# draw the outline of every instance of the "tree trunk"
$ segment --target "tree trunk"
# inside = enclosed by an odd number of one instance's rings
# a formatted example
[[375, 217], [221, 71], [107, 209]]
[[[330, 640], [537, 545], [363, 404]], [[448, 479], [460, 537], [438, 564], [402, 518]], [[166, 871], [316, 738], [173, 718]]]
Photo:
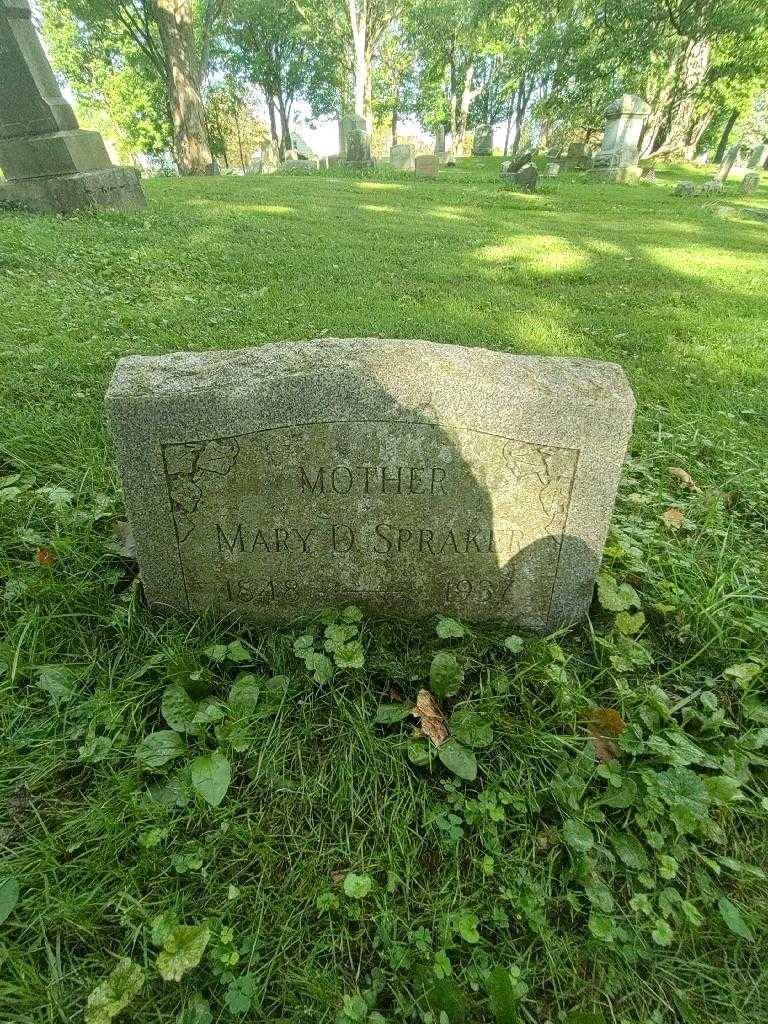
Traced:
[[691, 131], [698, 94], [708, 68], [710, 55], [710, 46], [708, 42], [701, 40], [689, 42], [680, 60], [676, 86], [669, 108], [669, 128], [665, 140], [656, 150], [656, 154], [662, 154], [666, 156], [684, 156]]
[[271, 94], [267, 93], [266, 98], [268, 110], [270, 126], [270, 133], [273, 141], [279, 148], [279, 138], [276, 120], [276, 112], [274, 98]]
[[348, 0], [348, 12], [353, 44], [354, 66], [354, 111], [358, 116], [367, 118], [366, 109], [366, 93], [369, 82], [370, 74], [366, 41], [367, 31], [365, 8], [358, 0]]
[[199, 74], [192, 19], [192, 0], [153, 0], [153, 13], [158, 26], [164, 57], [168, 97], [174, 132], [174, 144], [179, 171], [183, 175], [203, 175], [212, 173], [213, 165], [199, 85]]
[[278, 94], [277, 98], [277, 102], [281, 126], [280, 154], [281, 158], [284, 158], [285, 151], [292, 148], [292, 142], [289, 124], [289, 119], [288, 114], [282, 94]]
[[739, 111], [733, 108], [730, 113], [719, 142], [714, 159], [714, 162], [719, 164], [723, 159], [728, 143], [731, 132], [739, 116]]
[[470, 65], [467, 70], [465, 75], [464, 86], [462, 93], [460, 117], [458, 129], [459, 141], [459, 146], [463, 150], [467, 124], [469, 107], [477, 92], [472, 90], [472, 84], [474, 76], [474, 65]]
[[392, 145], [396, 145], [397, 143], [398, 108], [399, 102], [399, 95], [397, 89], [395, 93], [391, 119], [391, 139]]
[[689, 135], [684, 148], [684, 156], [686, 161], [690, 162], [694, 159], [700, 140], [712, 119], [714, 112], [709, 111], [695, 122], [690, 128]]
[[235, 112], [235, 123], [240, 161], [243, 172], [245, 172], [246, 168], [245, 156], [243, 149], [243, 144], [240, 126], [240, 119]]
[[514, 99], [510, 100], [506, 122], [506, 126], [505, 139], [503, 151], [503, 156], [507, 158], [511, 128], [511, 124], [514, 111]]

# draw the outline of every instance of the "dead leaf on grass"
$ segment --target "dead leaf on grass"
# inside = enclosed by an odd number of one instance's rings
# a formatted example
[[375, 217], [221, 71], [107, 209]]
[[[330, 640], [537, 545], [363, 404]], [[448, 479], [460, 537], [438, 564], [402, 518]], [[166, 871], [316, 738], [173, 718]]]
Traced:
[[667, 528], [675, 531], [679, 531], [685, 523], [685, 519], [684, 515], [680, 510], [673, 508], [669, 508], [662, 514], [662, 520]]
[[35, 554], [35, 560], [37, 564], [41, 566], [50, 567], [54, 565], [57, 559], [55, 552], [50, 547], [39, 547]]
[[701, 492], [701, 489], [695, 482], [688, 472], [680, 467], [672, 466], [668, 468], [669, 474], [685, 489], [695, 492]]
[[411, 712], [412, 715], [420, 720], [421, 730], [435, 746], [440, 746], [447, 740], [449, 733], [445, 717], [434, 696], [427, 689], [421, 689], [418, 693], [416, 703]]
[[614, 759], [618, 756], [619, 749], [614, 740], [626, 729], [626, 724], [618, 711], [614, 709], [597, 707], [590, 710], [587, 725], [587, 730], [595, 750], [597, 760], [606, 761]]

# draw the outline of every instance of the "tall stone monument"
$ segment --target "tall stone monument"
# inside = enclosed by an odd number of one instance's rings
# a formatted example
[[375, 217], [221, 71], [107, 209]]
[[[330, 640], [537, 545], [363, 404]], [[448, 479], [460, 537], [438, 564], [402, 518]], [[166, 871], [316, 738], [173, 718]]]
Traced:
[[634, 398], [622, 369], [617, 365], [580, 359], [518, 355], [421, 341], [325, 338], [302, 343], [286, 342], [248, 349], [128, 357], [119, 361], [107, 393], [107, 411], [120, 467], [145, 590], [151, 604], [196, 612], [209, 608], [254, 619], [282, 619], [323, 607], [356, 604], [372, 612], [419, 617], [445, 611], [466, 620], [502, 620], [533, 631], [551, 631], [587, 615], [633, 418]]
[[645, 123], [651, 112], [651, 106], [640, 97], [630, 94], [623, 94], [608, 105], [604, 112], [606, 120], [602, 145], [592, 158], [592, 167], [602, 176], [624, 181], [639, 179], [642, 173], [639, 167], [640, 142]]
[[436, 128], [434, 154], [440, 163], [444, 163], [446, 158], [445, 131], [445, 127], [441, 125]]
[[66, 212], [95, 207], [132, 207], [145, 205], [138, 172], [134, 168], [114, 167], [98, 132], [80, 130], [73, 111], [62, 95], [33, 24], [28, 0], [0, 0], [0, 166], [7, 181], [0, 185], [0, 204], [39, 211]]

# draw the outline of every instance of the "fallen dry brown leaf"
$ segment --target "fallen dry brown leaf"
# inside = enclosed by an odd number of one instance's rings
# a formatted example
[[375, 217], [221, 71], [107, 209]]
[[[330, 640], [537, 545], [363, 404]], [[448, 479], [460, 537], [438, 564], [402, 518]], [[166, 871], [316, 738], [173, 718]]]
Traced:
[[57, 557], [54, 551], [48, 547], [39, 547], [35, 554], [35, 560], [39, 566], [51, 567], [56, 562]]
[[685, 518], [683, 514], [679, 509], [669, 508], [662, 514], [662, 520], [667, 528], [676, 531], [680, 530], [685, 522]]
[[680, 467], [671, 466], [667, 468], [669, 473], [684, 488], [694, 492], [701, 492], [701, 489], [695, 482], [688, 472]]
[[626, 724], [618, 711], [614, 709], [595, 707], [589, 713], [587, 724], [587, 729], [598, 760], [605, 761], [616, 759], [620, 750], [614, 740], [626, 729]]
[[449, 733], [445, 717], [435, 697], [427, 689], [421, 689], [418, 693], [416, 703], [410, 714], [419, 719], [422, 731], [434, 745], [439, 747], [447, 740]]

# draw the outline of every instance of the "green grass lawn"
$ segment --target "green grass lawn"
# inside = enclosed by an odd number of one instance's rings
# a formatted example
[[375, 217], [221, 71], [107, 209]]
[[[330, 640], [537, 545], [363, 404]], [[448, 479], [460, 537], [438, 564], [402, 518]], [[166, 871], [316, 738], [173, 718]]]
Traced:
[[[672, 182], [706, 172], [668, 170], [654, 186], [597, 185], [566, 173], [527, 196], [501, 187], [497, 160], [474, 160], [431, 181], [378, 173], [147, 181], [148, 210], [66, 219], [0, 213], [0, 736], [0, 1021], [15, 1024], [81, 1020], [89, 995], [117, 968], [85, 1014], [90, 1024], [106, 1024], [119, 1007], [130, 1024], [254, 1021], [593, 1024], [763, 1024], [767, 1020], [768, 660], [768, 223], [750, 216], [718, 217], [721, 204], [768, 209], [768, 188], [752, 196], [672, 197]], [[124, 354], [234, 347], [326, 335], [419, 338], [508, 351], [581, 356], [621, 362], [636, 392], [638, 415], [591, 622], [558, 637], [510, 639], [503, 629], [473, 629], [365, 620], [358, 623], [366, 664], [317, 682], [294, 652], [294, 639], [310, 631], [320, 648], [333, 617], [276, 630], [148, 612], [115, 529], [125, 515], [103, 425], [102, 396], [116, 360]], [[414, 700], [438, 651], [454, 653], [465, 678], [447, 705], [472, 725], [479, 777], [465, 782], [434, 761], [408, 722], [376, 724], [378, 705]], [[192, 784], [191, 763], [216, 749], [232, 764], [229, 789], [203, 799]], [[171, 760], [153, 767], [146, 737], [161, 729]]]

